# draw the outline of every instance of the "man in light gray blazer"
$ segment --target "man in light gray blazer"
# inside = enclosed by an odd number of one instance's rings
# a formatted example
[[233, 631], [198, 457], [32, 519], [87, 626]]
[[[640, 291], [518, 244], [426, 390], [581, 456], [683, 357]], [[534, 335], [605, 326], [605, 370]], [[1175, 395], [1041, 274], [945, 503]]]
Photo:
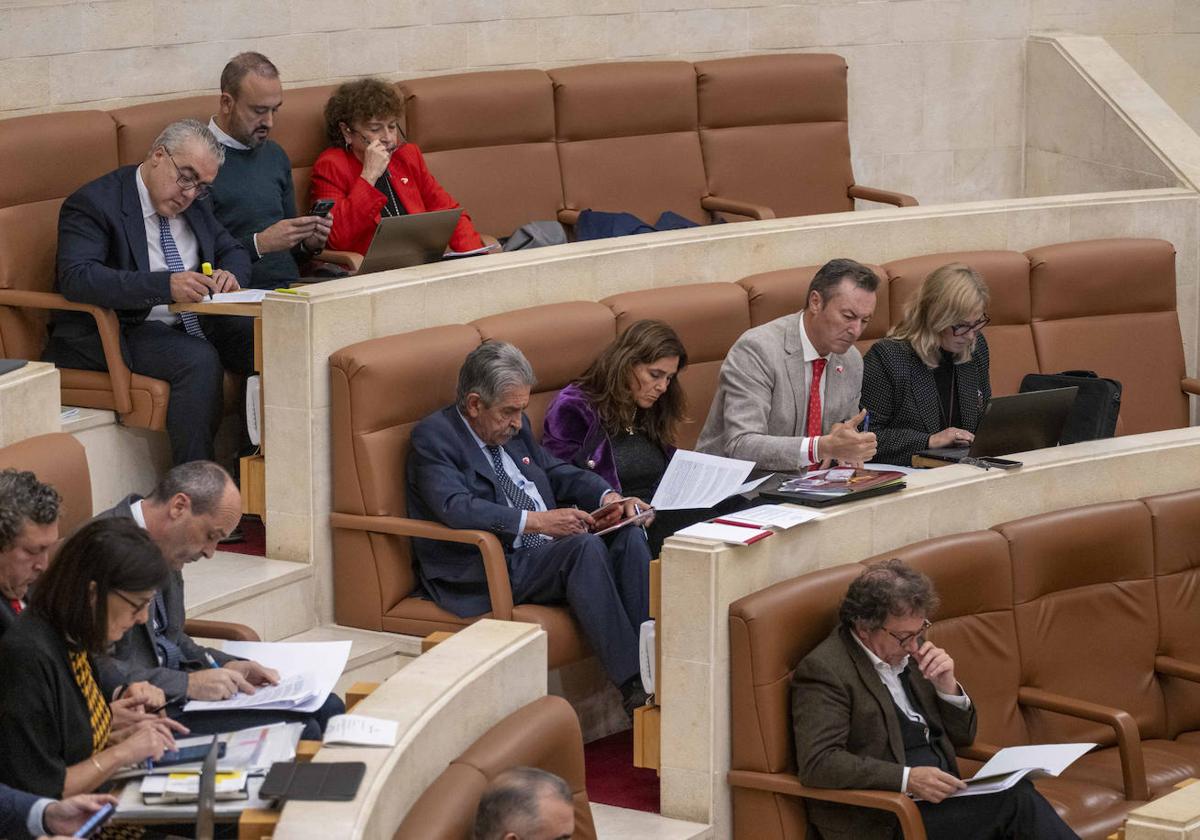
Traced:
[[856, 431], [864, 416], [859, 407], [863, 362], [855, 343], [874, 313], [878, 278], [868, 267], [849, 259], [835, 259], [823, 265], [810, 283], [805, 309], [746, 331], [731, 348], [721, 367], [719, 386], [696, 448], [705, 453], [757, 462], [759, 469], [794, 472], [831, 460], [858, 465], [871, 459], [877, 450], [874, 433]]

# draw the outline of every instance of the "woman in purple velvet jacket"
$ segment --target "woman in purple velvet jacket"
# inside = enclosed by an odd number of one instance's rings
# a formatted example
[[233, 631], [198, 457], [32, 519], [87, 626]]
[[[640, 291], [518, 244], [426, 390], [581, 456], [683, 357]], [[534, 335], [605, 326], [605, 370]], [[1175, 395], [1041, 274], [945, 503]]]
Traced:
[[[687, 366], [687, 352], [676, 333], [665, 323], [652, 320], [637, 321], [602, 352], [580, 379], [564, 388], [551, 404], [545, 416], [542, 444], [551, 453], [582, 468], [593, 470], [623, 495], [651, 500], [675, 449], [678, 427], [685, 417], [685, 398], [676, 376]], [[652, 556], [658, 556], [663, 540], [680, 528], [711, 517], [713, 510], [659, 512], [647, 530]], [[733, 510], [745, 503], [736, 496]]]

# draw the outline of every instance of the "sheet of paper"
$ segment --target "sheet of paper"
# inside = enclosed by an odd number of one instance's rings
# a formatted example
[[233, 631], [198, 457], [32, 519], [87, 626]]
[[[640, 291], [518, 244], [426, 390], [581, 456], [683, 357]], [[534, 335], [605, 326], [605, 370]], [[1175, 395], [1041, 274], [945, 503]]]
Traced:
[[705, 522], [693, 525], [676, 532], [676, 536], [684, 536], [743, 545], [748, 545], [773, 534], [770, 530], [751, 527], [718, 524]]
[[641, 525], [653, 517], [653, 508], [642, 511], [643, 512], [627, 519], [622, 520], [615, 524], [594, 533], [599, 536], [605, 535], [631, 525]]
[[894, 471], [909, 474], [925, 472], [925, 470], [908, 466], [902, 466], [890, 464], [878, 463], [871, 462], [863, 465], [865, 469], [880, 471]]
[[660, 511], [673, 510], [709, 508], [733, 494], [755, 488], [761, 481], [746, 483], [746, 479], [755, 466], [754, 462], [720, 457], [681, 449], [675, 452], [654, 495], [651, 506]]
[[257, 687], [254, 694], [239, 693], [225, 700], [215, 701], [189, 701], [184, 708], [184, 712], [195, 712], [217, 710], [250, 709], [296, 709], [314, 697], [316, 693], [314, 676], [308, 672], [282, 677], [277, 685]]
[[819, 518], [823, 515], [819, 509], [770, 504], [755, 507], [733, 513], [721, 515], [720, 519], [786, 529]]
[[218, 303], [257, 303], [263, 301], [267, 290], [261, 289], [243, 289], [233, 292], [216, 293], [209, 298], [205, 298], [201, 303], [205, 302]]
[[328, 722], [323, 741], [326, 745], [337, 744], [390, 747], [396, 744], [398, 733], [398, 722], [366, 716], [347, 714], [332, 717]]
[[1018, 770], [1032, 768], [1057, 776], [1067, 767], [1083, 755], [1098, 745], [1091, 743], [1066, 743], [1022, 746], [1003, 748], [999, 752], [974, 774], [978, 778], [1008, 773]]
[[[313, 677], [309, 687], [314, 693], [311, 699], [293, 706], [294, 710], [310, 712], [319, 710], [343, 672], [351, 650], [351, 641], [297, 643], [279, 642], [243, 642], [231, 641], [224, 644], [223, 650], [232, 655], [256, 661], [278, 671], [282, 678], [307, 673]], [[185, 707], [185, 711], [192, 711], [192, 701]], [[218, 705], [209, 708], [231, 708]]]

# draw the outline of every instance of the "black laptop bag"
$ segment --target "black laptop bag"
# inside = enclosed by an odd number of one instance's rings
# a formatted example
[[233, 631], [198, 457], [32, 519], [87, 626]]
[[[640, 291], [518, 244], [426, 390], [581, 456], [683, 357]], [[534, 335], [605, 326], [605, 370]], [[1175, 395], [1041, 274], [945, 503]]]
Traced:
[[1114, 437], [1121, 402], [1122, 384], [1114, 379], [1100, 377], [1093, 371], [1072, 370], [1054, 374], [1027, 374], [1020, 384], [1020, 393], [1068, 387], [1078, 387], [1076, 399], [1065, 421], [1060, 443], [1064, 445], [1084, 441]]

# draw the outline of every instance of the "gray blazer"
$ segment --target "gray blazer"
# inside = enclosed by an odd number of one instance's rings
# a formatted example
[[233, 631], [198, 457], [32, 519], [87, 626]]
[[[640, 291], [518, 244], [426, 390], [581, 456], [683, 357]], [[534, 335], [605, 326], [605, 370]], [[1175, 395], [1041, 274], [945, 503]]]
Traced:
[[[166, 636], [179, 646], [182, 656], [181, 669], [175, 670], [159, 666], [150, 623], [134, 625], [113, 647], [111, 655], [97, 658], [101, 687], [108, 698], [118, 685], [141, 681], [147, 681], [163, 690], [170, 702], [180, 701], [186, 698], [188, 672], [209, 666], [204, 656], [207, 652], [219, 665], [237, 659], [218, 650], [197, 645], [183, 630], [185, 619], [183, 575], [173, 570], [162, 592], [167, 614]], [[133, 517], [131, 506], [142, 498], [131, 494], [113, 508], [97, 514], [95, 518]]]
[[[806, 362], [800, 330], [802, 312], [780, 318], [746, 331], [731, 348], [721, 367], [719, 385], [697, 445], [699, 451], [720, 456], [755, 461], [761, 470], [797, 472], [808, 464], [801, 446], [808, 403], [805, 375]], [[825, 373], [822, 432], [828, 434], [833, 424], [853, 417], [858, 411], [863, 368], [862, 355], [853, 346], [844, 354], [830, 354]]]

